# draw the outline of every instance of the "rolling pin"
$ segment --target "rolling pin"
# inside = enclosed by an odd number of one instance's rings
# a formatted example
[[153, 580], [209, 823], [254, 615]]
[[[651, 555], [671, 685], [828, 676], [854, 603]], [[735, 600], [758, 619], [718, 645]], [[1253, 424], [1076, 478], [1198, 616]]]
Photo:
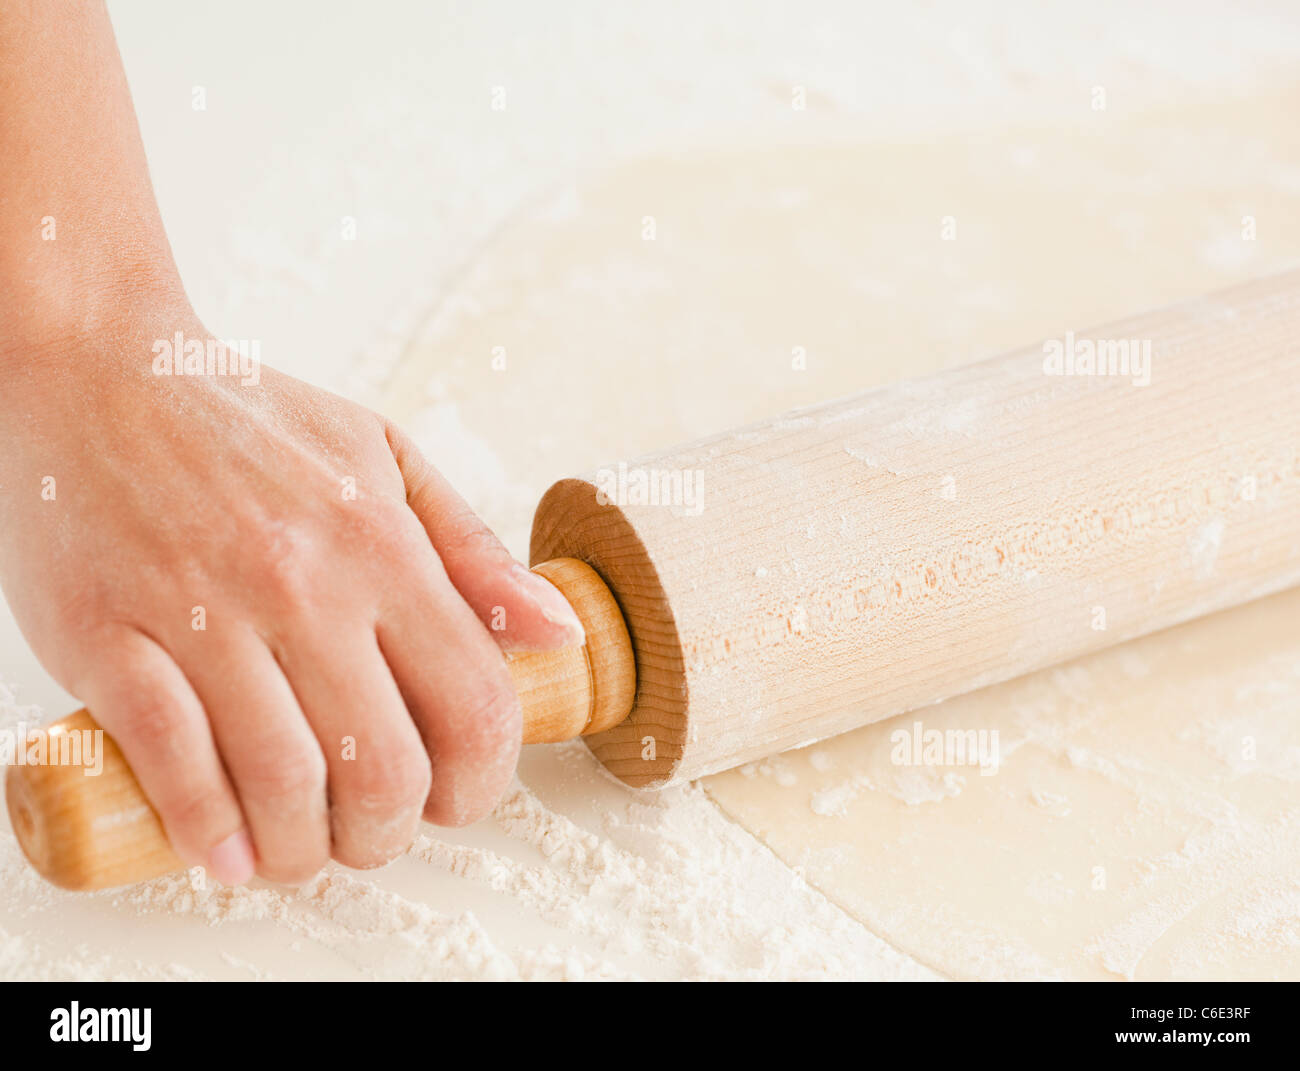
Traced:
[[[583, 737], [610, 773], [639, 788], [699, 777], [1004, 680], [1300, 583], [1300, 272], [1293, 271], [920, 379], [793, 413], [550, 487], [537, 508], [530, 559], [570, 599], [588, 631], [585, 647], [510, 659], [529, 743]], [[18, 840], [38, 871], [57, 884], [82, 890], [126, 883], [178, 868], [154, 813], [110, 742], [101, 776], [87, 778], [77, 766], [12, 766], [7, 777], [7, 800]], [[50, 731], [95, 727], [84, 710]]]

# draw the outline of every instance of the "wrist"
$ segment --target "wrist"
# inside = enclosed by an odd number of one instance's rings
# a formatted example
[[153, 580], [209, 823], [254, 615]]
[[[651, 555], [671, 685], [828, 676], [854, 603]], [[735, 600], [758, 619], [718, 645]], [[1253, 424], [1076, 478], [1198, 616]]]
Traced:
[[8, 289], [14, 298], [0, 308], [0, 384], [17, 368], [31, 364], [45, 365], [65, 359], [83, 360], [90, 353], [102, 361], [130, 355], [119, 352], [119, 346], [145, 338], [152, 329], [164, 336], [173, 324], [192, 323], [194, 316], [174, 267], [147, 260], [135, 263], [119, 262], [111, 272], [87, 272], [75, 278], [60, 277], [26, 281]]

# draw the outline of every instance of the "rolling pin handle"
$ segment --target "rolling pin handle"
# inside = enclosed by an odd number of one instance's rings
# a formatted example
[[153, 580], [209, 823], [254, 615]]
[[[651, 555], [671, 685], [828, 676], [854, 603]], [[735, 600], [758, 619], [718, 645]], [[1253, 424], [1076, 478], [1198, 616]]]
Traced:
[[[146, 799], [116, 743], [84, 709], [45, 728], [46, 753], [77, 758], [75, 762], [14, 763], [6, 773], [6, 801], [15, 836], [32, 866], [55, 886], [84, 891], [134, 883], [184, 868], [169, 845], [160, 819]], [[607, 586], [590, 566], [576, 559], [562, 558], [540, 563], [534, 570], [555, 585], [570, 602], [586, 630], [584, 644], [556, 651], [520, 653], [506, 661], [523, 709], [523, 743], [557, 742], [606, 729], [624, 720], [632, 709], [636, 687], [636, 669], [630, 637], [621, 610]]]

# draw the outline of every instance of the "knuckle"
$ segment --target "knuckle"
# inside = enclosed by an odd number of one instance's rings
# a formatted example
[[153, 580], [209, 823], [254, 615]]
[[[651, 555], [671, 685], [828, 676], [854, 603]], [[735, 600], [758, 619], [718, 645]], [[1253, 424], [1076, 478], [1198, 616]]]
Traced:
[[366, 498], [347, 504], [340, 520], [340, 530], [348, 534], [353, 541], [360, 544], [370, 551], [388, 555], [404, 553], [412, 547], [411, 530], [413, 518], [404, 502], [382, 495]]
[[408, 567], [430, 555], [432, 547], [424, 528], [403, 506], [400, 511], [394, 512], [379, 526], [374, 537], [373, 544], [381, 560], [392, 566]]
[[305, 607], [311, 605], [319, 585], [316, 564], [318, 556], [315, 541], [311, 536], [283, 525], [274, 525], [258, 540], [254, 580], [258, 591], [282, 607]]
[[415, 837], [422, 812], [418, 809], [402, 813], [378, 829], [370, 828], [364, 830], [341, 828], [342, 823], [336, 820], [333, 853], [336, 860], [346, 866], [359, 869], [368, 869], [384, 865], [404, 853]]
[[518, 699], [512, 688], [503, 685], [488, 692], [472, 706], [464, 724], [464, 742], [476, 755], [496, 755], [517, 744], [522, 734], [522, 714]]
[[431, 765], [423, 749], [399, 748], [385, 752], [385, 762], [351, 763], [331, 783], [333, 805], [331, 813], [335, 858], [345, 865], [356, 868], [369, 868], [383, 865], [404, 852], [414, 838], [432, 783]]
[[467, 826], [483, 818], [490, 812], [495, 802], [495, 795], [488, 794], [481, 785], [470, 785], [468, 776], [458, 776], [454, 771], [446, 771], [443, 778], [451, 783], [438, 786], [424, 809], [425, 820], [438, 826], [456, 828]]
[[168, 763], [186, 758], [177, 713], [161, 694], [142, 688], [124, 708], [112, 718], [112, 734], [129, 745], [145, 748], [160, 761]]
[[439, 750], [440, 761], [435, 769], [435, 782], [424, 811], [425, 819], [438, 825], [456, 827], [468, 825], [487, 814], [511, 779], [520, 743], [521, 714], [512, 692], [504, 697], [495, 694], [485, 699], [457, 730], [454, 745]]
[[89, 581], [75, 585], [69, 590], [58, 592], [53, 602], [52, 626], [61, 629], [66, 633], [91, 639], [111, 616], [113, 602], [107, 587], [100, 577], [92, 577]]
[[296, 749], [268, 749], [268, 753], [252, 762], [241, 780], [242, 794], [266, 806], [296, 802], [323, 794], [326, 782], [325, 762], [320, 754], [305, 748]]
[[199, 849], [204, 859], [208, 851], [223, 839], [230, 829], [239, 824], [239, 810], [220, 788], [212, 787], [197, 791], [190, 789], [184, 797], [170, 801], [163, 801], [159, 807], [170, 839], [177, 843]]
[[428, 795], [432, 781], [432, 771], [429, 763], [422, 753], [418, 756], [395, 756], [389, 764], [368, 763], [339, 778], [338, 795], [348, 805], [366, 814], [388, 816], [421, 808]]
[[473, 514], [458, 519], [448, 525], [442, 538], [450, 549], [468, 555], [501, 555], [505, 553], [496, 535]]
[[431, 764], [426, 753], [421, 749], [417, 752], [407, 752], [397, 763], [392, 776], [401, 799], [418, 807], [422, 806], [429, 793], [432, 783], [432, 773]]

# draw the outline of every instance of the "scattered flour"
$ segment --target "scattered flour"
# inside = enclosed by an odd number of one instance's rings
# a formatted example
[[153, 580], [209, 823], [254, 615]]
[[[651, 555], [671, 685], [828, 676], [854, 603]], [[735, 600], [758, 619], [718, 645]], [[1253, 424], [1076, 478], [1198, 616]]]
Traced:
[[1030, 790], [1030, 795], [1036, 805], [1049, 814], [1060, 817], [1067, 817], [1071, 812], [1070, 800], [1066, 796], [1036, 787]]
[[[27, 867], [7, 826], [0, 833], [0, 871], [9, 903], [0, 913], [0, 978], [21, 980], [351, 977], [385, 979], [587, 980], [644, 978], [771, 979], [928, 978], [932, 974], [896, 952], [814, 890], [749, 834], [725, 818], [697, 786], [652, 795], [632, 792], [609, 778], [579, 742], [527, 752], [518, 781], [489, 819], [470, 831], [425, 830], [405, 856], [382, 870], [363, 873], [332, 867], [299, 890], [260, 884], [236, 890], [214, 886], [197, 872], [179, 873], [121, 890], [75, 895], [48, 886]], [[0, 727], [40, 718], [38, 709], [18, 706], [11, 691], [0, 683]]]
[[830, 787], [814, 792], [810, 799], [810, 807], [815, 814], [827, 817], [844, 815], [849, 804], [864, 790], [875, 787], [870, 777], [860, 775]]
[[1194, 563], [1197, 577], [1201, 579], [1208, 579], [1214, 575], [1216, 563], [1222, 546], [1225, 524], [1223, 518], [1217, 517], [1205, 523], [1189, 538], [1188, 549]]

